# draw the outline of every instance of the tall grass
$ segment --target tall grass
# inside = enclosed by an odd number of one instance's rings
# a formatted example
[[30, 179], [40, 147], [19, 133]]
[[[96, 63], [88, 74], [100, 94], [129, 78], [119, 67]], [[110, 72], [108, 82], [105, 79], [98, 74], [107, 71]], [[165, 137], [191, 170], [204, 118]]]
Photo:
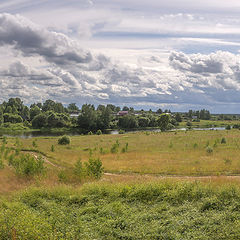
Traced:
[[13, 230], [15, 232], [17, 239], [145, 239], [210, 239], [240, 239], [239, 223], [240, 219], [240, 188], [235, 186], [223, 186], [219, 188], [198, 183], [183, 183], [161, 182], [162, 183], [123, 185], [95, 184], [88, 184], [80, 189], [74, 189], [63, 187], [52, 189], [30, 189], [15, 196], [11, 201], [1, 199], [0, 204], [0, 239], [11, 239]]

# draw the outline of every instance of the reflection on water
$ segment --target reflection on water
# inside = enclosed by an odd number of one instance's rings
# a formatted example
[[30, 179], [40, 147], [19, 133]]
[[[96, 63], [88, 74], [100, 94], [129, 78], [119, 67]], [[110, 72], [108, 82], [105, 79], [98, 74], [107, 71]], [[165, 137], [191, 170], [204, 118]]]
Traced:
[[[80, 133], [76, 131], [74, 132], [49, 132], [35, 131], [29, 132], [19, 132], [1, 133], [0, 131], [0, 137], [4, 136], [9, 137], [17, 137], [26, 139], [30, 138], [39, 137], [50, 137], [66, 135], [73, 136], [77, 136], [81, 135]], [[146, 129], [144, 130], [133, 130], [125, 131], [126, 133], [139, 132], [160, 132], [160, 129]], [[190, 130], [199, 130], [197, 131], [204, 130], [225, 130], [225, 127], [215, 127], [211, 128], [193, 128]], [[115, 135], [118, 134], [119, 134], [119, 130], [108, 130], [103, 133]], [[173, 129], [170, 131], [185, 131], [188, 129], [184, 128], [179, 128], [181, 129]]]
[[1, 133], [0, 131], [0, 137], [4, 136], [9, 137], [17, 137], [25, 139], [37, 137], [48, 137], [61, 136], [66, 134], [67, 135], [71, 136], [80, 135], [78, 132], [49, 132], [33, 131], [31, 132], [27, 131], [29, 132], [17, 132]]

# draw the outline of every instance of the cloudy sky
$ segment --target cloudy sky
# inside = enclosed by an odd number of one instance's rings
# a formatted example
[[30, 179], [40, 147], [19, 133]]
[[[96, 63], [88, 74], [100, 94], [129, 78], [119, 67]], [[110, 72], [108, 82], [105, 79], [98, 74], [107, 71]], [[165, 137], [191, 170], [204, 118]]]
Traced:
[[21, 97], [26, 104], [52, 99], [66, 104], [74, 102], [80, 106], [85, 103], [127, 105], [140, 109], [148, 109], [169, 108], [173, 111], [184, 111], [205, 108], [216, 113], [240, 113], [240, 0], [203, 0], [199, 1], [183, 0], [77, 0], [0, 0], [0, 102], [11, 97]]

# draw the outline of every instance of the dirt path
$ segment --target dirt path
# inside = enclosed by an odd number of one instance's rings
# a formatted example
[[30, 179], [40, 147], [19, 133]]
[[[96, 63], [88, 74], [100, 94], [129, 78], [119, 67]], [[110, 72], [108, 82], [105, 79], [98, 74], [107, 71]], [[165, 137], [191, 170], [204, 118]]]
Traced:
[[26, 152], [32, 155], [36, 160], [38, 157], [38, 155], [41, 155], [43, 160], [44, 160], [44, 162], [57, 168], [59, 168], [61, 167], [57, 165], [48, 160], [47, 157], [40, 153], [37, 153], [33, 151], [24, 151], [22, 152]]
[[132, 178], [139, 177], [151, 177], [161, 179], [183, 179], [190, 180], [213, 179], [217, 179], [221, 178], [232, 179], [240, 180], [240, 175], [222, 175], [216, 176], [218, 175], [202, 176], [189, 176], [171, 175], [163, 175], [153, 174], [149, 174], [127, 173], [117, 174], [119, 173], [111, 173], [105, 172], [104, 174], [105, 176], [122, 177], [128, 177]]
[[[217, 179], [222, 178], [232, 180], [240, 180], [240, 175], [222, 175], [216, 176], [218, 175], [200, 176], [191, 176], [171, 175], [165, 175], [153, 174], [149, 174], [129, 173], [112, 173], [106, 172], [105, 171], [104, 176], [115, 177], [125, 177], [130, 178], [143, 177], [147, 178], [166, 179], [173, 179], [198, 180], [202, 180], [207, 179], [205, 180]], [[26, 151], [35, 157], [36, 160], [38, 157], [38, 155], [41, 155], [45, 163], [57, 168], [61, 168], [61, 167], [53, 163], [47, 159], [47, 157], [40, 153], [41, 152], [37, 153], [33, 151]]]

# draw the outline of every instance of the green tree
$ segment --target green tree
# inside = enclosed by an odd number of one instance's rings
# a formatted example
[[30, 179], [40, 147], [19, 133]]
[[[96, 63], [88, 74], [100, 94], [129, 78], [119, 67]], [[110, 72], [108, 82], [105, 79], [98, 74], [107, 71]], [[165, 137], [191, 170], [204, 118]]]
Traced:
[[138, 122], [135, 116], [131, 115], [126, 115], [124, 116], [119, 118], [119, 120], [118, 124], [120, 128], [124, 128], [128, 129], [137, 128], [138, 126]]
[[67, 108], [69, 113], [77, 113], [81, 110], [76, 106], [76, 103], [70, 103]]
[[84, 104], [82, 107], [82, 109], [80, 115], [78, 117], [78, 125], [79, 127], [88, 131], [96, 130], [97, 124], [97, 115], [95, 110], [94, 105], [88, 104]]
[[122, 109], [122, 111], [129, 111], [129, 108], [126, 106], [125, 105]]
[[138, 118], [138, 123], [139, 127], [148, 127], [150, 122], [149, 118], [145, 117], [142, 117]]
[[41, 112], [40, 108], [36, 105], [34, 105], [34, 106], [30, 108], [30, 120], [32, 121], [33, 120], [35, 116], [39, 115]]
[[32, 121], [32, 124], [33, 128], [39, 128], [46, 127], [47, 125], [47, 118], [46, 114], [42, 113], [40, 113], [40, 114], [34, 117]]
[[161, 131], [165, 131], [168, 130], [170, 121], [170, 115], [168, 114], [161, 114], [159, 118], [158, 119], [158, 124]]
[[175, 118], [177, 122], [182, 122], [182, 118], [180, 113], [176, 113], [176, 114]]
[[[110, 127], [111, 117], [111, 109], [108, 107], [103, 106], [105, 105], [100, 105], [98, 106], [97, 117], [97, 128], [102, 130], [107, 129]], [[102, 107], [99, 107], [100, 106]]]
[[65, 108], [64, 107], [61, 103], [57, 103], [52, 100], [48, 99], [50, 100], [46, 100], [43, 104], [42, 109], [42, 111], [46, 112], [49, 111], [53, 111], [58, 113], [62, 113], [65, 112]]
[[11, 106], [7, 106], [5, 109], [4, 113], [12, 113], [12, 107]]
[[0, 110], [0, 125], [4, 122], [3, 113], [1, 107]]
[[23, 121], [22, 117], [16, 114], [6, 113], [3, 114], [4, 122], [16, 123], [20, 123], [23, 122]]
[[25, 120], [27, 121], [30, 120], [30, 112], [28, 107], [26, 106], [24, 106], [20, 114], [24, 121]]

